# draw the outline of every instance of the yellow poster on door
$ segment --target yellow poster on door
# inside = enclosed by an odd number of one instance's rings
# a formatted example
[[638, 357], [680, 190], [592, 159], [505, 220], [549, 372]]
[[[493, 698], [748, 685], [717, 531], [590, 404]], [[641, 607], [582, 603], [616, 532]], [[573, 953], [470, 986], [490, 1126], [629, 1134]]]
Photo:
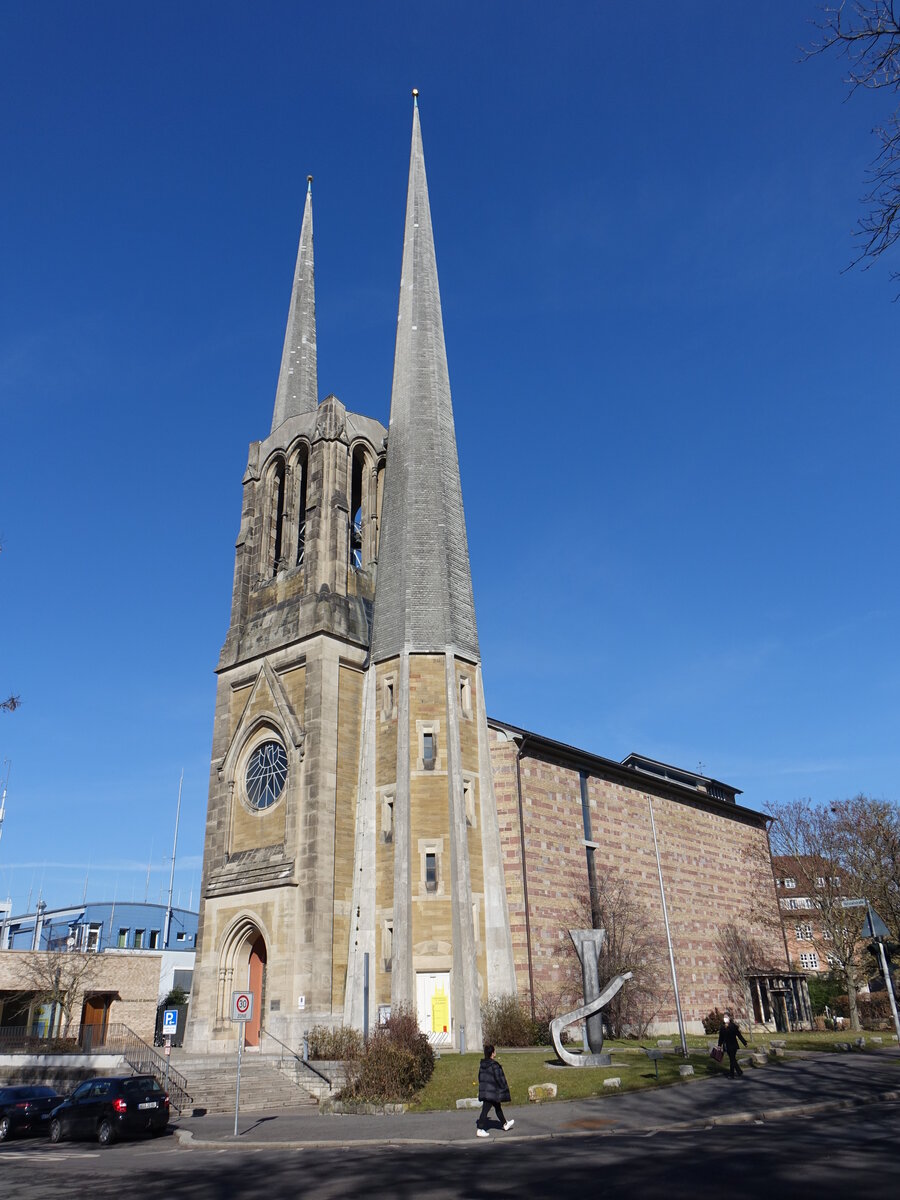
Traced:
[[446, 993], [442, 990], [436, 992], [432, 995], [431, 1002], [432, 1033], [447, 1033], [449, 1024], [449, 999]]

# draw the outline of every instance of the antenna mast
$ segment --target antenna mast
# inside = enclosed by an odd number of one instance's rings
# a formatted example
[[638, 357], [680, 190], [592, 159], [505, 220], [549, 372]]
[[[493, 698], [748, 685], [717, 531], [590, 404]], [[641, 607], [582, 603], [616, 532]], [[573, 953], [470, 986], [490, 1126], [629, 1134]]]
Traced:
[[177, 845], [178, 831], [184, 772], [182, 768], [179, 785], [172, 857], [171, 863], [170, 876], [163, 942], [163, 950], [168, 949], [172, 912], [172, 902]]

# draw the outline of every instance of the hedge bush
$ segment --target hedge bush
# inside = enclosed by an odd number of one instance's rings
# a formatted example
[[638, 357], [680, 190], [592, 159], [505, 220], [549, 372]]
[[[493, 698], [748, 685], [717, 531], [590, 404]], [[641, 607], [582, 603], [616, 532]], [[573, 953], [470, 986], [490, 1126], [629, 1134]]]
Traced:
[[320, 1025], [312, 1028], [308, 1035], [309, 1053], [310, 1059], [332, 1061], [354, 1061], [359, 1059], [363, 1052], [363, 1039], [360, 1031], [347, 1027], [331, 1028]]

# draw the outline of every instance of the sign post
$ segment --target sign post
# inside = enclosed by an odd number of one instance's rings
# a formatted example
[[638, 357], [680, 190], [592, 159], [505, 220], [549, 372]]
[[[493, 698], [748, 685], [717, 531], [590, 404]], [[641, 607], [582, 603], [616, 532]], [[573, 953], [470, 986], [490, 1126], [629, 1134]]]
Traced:
[[178, 1011], [175, 1009], [164, 1009], [163, 1016], [162, 1032], [164, 1037], [166, 1062], [165, 1083], [165, 1090], [168, 1091], [171, 1043], [172, 1036], [177, 1032]]
[[253, 1011], [253, 992], [233, 991], [232, 996], [232, 1003], [231, 1020], [240, 1024], [238, 1040], [238, 1051], [234, 1135], [238, 1136], [238, 1121], [242, 1051], [245, 1033], [245, 1023], [251, 1019]]

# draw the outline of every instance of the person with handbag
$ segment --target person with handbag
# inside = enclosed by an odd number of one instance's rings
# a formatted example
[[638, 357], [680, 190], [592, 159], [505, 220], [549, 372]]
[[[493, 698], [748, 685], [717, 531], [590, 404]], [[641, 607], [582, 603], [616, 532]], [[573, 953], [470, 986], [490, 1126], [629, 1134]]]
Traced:
[[[743, 1075], [743, 1071], [737, 1063], [738, 1040], [746, 1047], [747, 1043], [736, 1023], [729, 1012], [725, 1012], [723, 1018], [718, 1037], [718, 1047], [726, 1052], [729, 1058], [729, 1078], [734, 1079]], [[718, 1055], [719, 1061], [721, 1061], [721, 1055]]]
[[489, 1132], [486, 1124], [488, 1112], [493, 1107], [504, 1130], [509, 1130], [514, 1124], [514, 1120], [505, 1118], [501, 1105], [511, 1099], [509, 1088], [502, 1066], [496, 1061], [495, 1048], [491, 1043], [484, 1043], [484, 1057], [479, 1064], [478, 1087], [478, 1098], [482, 1103], [481, 1113], [476, 1123], [476, 1136], [483, 1138], [489, 1137]]

